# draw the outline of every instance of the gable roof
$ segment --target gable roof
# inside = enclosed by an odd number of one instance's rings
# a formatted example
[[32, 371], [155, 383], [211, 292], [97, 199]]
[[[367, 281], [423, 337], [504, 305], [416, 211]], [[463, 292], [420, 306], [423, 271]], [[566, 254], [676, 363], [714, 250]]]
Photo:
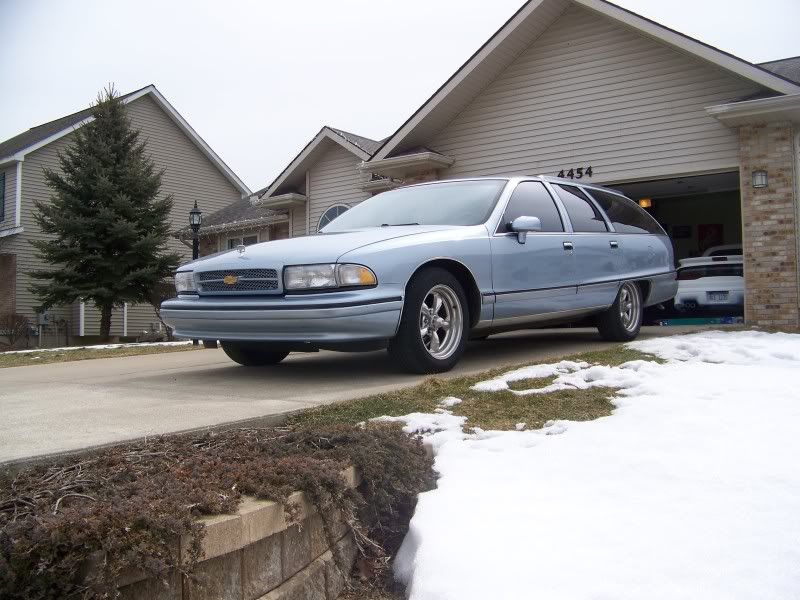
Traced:
[[254, 193], [259, 199], [265, 195], [271, 196], [285, 183], [301, 173], [305, 172], [310, 164], [314, 159], [321, 145], [327, 141], [334, 142], [364, 161], [368, 159], [381, 143], [371, 139], [327, 126], [323, 126], [315, 136], [295, 157], [270, 185]]
[[[93, 108], [89, 107], [83, 110], [32, 128], [0, 143], [0, 164], [23, 160], [24, 156], [72, 132], [79, 127], [93, 120], [92, 112]], [[121, 96], [120, 99], [127, 104], [148, 94], [200, 150], [240, 192], [244, 196], [249, 196], [251, 191], [197, 133], [152, 84]]]
[[643, 34], [780, 94], [800, 94], [800, 84], [782, 73], [764, 66], [755, 65], [604, 0], [529, 0], [490, 38], [414, 113], [374, 152], [369, 161], [379, 161], [407, 148], [424, 144], [431, 135], [445, 126], [489, 83], [502, 72], [571, 5], [577, 5], [612, 19]]

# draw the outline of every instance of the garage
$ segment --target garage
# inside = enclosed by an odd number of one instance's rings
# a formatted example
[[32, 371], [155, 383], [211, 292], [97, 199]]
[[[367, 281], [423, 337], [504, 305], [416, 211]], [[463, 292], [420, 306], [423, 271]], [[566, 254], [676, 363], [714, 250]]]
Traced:
[[660, 223], [671, 239], [679, 269], [680, 290], [675, 305], [651, 308], [646, 317], [651, 324], [668, 324], [740, 322], [744, 311], [743, 295], [744, 285], [742, 258], [742, 215], [738, 170], [723, 173], [695, 176], [686, 176], [616, 185], [612, 186], [636, 201]]

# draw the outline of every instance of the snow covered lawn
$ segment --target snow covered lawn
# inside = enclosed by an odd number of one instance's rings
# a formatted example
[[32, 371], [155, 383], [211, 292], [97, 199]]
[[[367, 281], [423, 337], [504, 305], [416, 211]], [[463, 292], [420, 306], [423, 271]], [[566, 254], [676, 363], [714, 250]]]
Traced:
[[[408, 585], [411, 600], [476, 599], [779, 599], [800, 598], [800, 343], [800, 335], [747, 332], [710, 332], [635, 342], [631, 347], [656, 355], [667, 362], [635, 361], [613, 367], [576, 363], [535, 366], [527, 375], [516, 372], [478, 385], [483, 389], [506, 390], [509, 380], [555, 376], [549, 387], [618, 387], [613, 399], [617, 407], [612, 415], [588, 422], [555, 421], [538, 430], [484, 431], [462, 434], [465, 418], [451, 414], [458, 402], [448, 397], [433, 414], [418, 413], [397, 419], [407, 422], [406, 430], [423, 432], [436, 453], [437, 489], [421, 495], [409, 532], [395, 562], [396, 577]], [[518, 390], [517, 394], [543, 392]]]

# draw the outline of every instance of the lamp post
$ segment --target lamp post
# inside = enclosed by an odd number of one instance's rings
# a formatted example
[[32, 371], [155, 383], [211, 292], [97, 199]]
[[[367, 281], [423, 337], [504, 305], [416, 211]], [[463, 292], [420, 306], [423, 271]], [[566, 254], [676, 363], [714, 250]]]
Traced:
[[189, 214], [190, 220], [190, 225], [192, 232], [192, 259], [195, 260], [199, 258], [199, 240], [198, 235], [200, 227], [202, 223], [202, 211], [198, 208], [196, 199], [194, 205]]

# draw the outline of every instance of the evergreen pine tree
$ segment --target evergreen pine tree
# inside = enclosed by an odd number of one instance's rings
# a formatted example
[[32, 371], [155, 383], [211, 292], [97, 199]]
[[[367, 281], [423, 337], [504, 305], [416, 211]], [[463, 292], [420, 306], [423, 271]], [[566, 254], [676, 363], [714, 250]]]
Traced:
[[159, 197], [163, 171], [158, 171], [146, 152], [145, 144], [131, 124], [124, 105], [113, 88], [109, 87], [100, 94], [92, 111], [93, 120], [79, 128], [74, 135], [74, 141], [59, 156], [60, 172], [45, 169], [46, 182], [53, 192], [49, 201], [36, 201], [35, 220], [48, 239], [31, 241], [38, 254], [52, 268], [29, 273], [40, 282], [32, 285], [31, 289], [40, 301], [39, 311], [80, 300], [93, 303], [101, 313], [100, 333], [103, 340], [109, 340], [112, 310], [126, 303], [147, 302], [153, 288], [174, 271], [180, 259], [178, 253], [168, 252], [169, 216], [173, 202], [172, 195]]

